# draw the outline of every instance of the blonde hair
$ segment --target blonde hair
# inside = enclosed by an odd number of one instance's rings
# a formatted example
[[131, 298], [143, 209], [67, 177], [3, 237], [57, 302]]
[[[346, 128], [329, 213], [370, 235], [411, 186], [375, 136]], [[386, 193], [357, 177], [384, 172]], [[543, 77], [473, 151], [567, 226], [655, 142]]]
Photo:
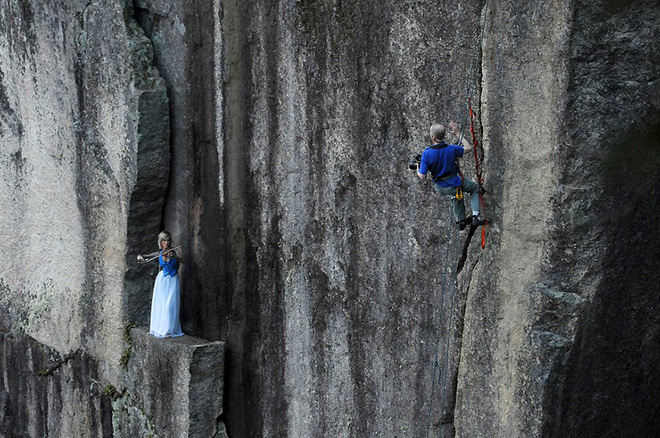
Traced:
[[162, 249], [162, 241], [166, 240], [171, 242], [171, 234], [167, 231], [162, 231], [158, 236], [158, 245], [159, 249]]

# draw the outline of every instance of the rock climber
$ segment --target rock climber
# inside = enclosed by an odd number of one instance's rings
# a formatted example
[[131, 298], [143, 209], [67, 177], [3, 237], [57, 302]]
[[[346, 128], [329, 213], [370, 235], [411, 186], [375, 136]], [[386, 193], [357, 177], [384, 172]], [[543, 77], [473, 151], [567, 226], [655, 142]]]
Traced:
[[[429, 171], [430, 173], [434, 190], [441, 195], [451, 195], [451, 206], [454, 217], [461, 231], [470, 223], [474, 228], [485, 224], [485, 220], [479, 214], [480, 203], [479, 198], [479, 185], [475, 181], [462, 177], [459, 172], [458, 161], [465, 153], [471, 151], [473, 147], [465, 137], [460, 136], [460, 130], [455, 122], [451, 120], [450, 125], [452, 134], [461, 137], [461, 145], [450, 145], [443, 141], [445, 136], [446, 128], [441, 124], [433, 124], [430, 129], [430, 136], [433, 144], [423, 151], [418, 167], [417, 174], [421, 180], [425, 180]], [[462, 193], [469, 193], [472, 212], [472, 217], [466, 217]]]

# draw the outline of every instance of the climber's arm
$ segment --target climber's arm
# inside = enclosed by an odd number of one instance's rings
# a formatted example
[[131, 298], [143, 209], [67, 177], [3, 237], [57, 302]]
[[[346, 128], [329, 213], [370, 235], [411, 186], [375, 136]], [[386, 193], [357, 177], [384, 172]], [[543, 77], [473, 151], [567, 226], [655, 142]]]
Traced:
[[424, 151], [420, 160], [419, 161], [417, 166], [418, 168], [416, 173], [419, 178], [424, 181], [426, 179], [428, 171], [428, 164], [425, 158], [426, 158], [426, 151]]
[[458, 125], [453, 121], [452, 122], [451, 120], [450, 125], [452, 129], [452, 134], [460, 138], [461, 139], [461, 143], [464, 149], [464, 153], [469, 152], [471, 151], [473, 147], [470, 143], [465, 136], [463, 136], [459, 129]]

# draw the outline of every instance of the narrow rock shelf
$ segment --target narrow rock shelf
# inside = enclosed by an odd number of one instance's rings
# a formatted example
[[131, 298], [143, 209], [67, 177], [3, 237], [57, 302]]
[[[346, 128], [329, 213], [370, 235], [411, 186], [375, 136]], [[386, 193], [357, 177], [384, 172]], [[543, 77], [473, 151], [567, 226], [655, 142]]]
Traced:
[[223, 398], [223, 383], [225, 344], [219, 341], [210, 341], [187, 335], [182, 337], [161, 339], [149, 335], [146, 328], [140, 327], [131, 330], [132, 349], [127, 368], [127, 380], [126, 385], [130, 393], [137, 399], [160, 436], [193, 437], [214, 436], [225, 427], [221, 421]]

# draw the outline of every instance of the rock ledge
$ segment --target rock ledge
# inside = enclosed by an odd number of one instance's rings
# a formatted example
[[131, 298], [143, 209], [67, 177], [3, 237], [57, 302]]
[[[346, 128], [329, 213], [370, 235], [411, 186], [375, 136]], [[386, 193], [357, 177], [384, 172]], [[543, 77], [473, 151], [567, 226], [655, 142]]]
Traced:
[[128, 367], [126, 387], [139, 405], [159, 436], [187, 437], [216, 436], [225, 428], [220, 419], [222, 413], [224, 361], [225, 344], [219, 341], [213, 342], [187, 335], [182, 337], [167, 339], [159, 339], [149, 335], [145, 328], [139, 327], [131, 330], [130, 334], [133, 345]]

